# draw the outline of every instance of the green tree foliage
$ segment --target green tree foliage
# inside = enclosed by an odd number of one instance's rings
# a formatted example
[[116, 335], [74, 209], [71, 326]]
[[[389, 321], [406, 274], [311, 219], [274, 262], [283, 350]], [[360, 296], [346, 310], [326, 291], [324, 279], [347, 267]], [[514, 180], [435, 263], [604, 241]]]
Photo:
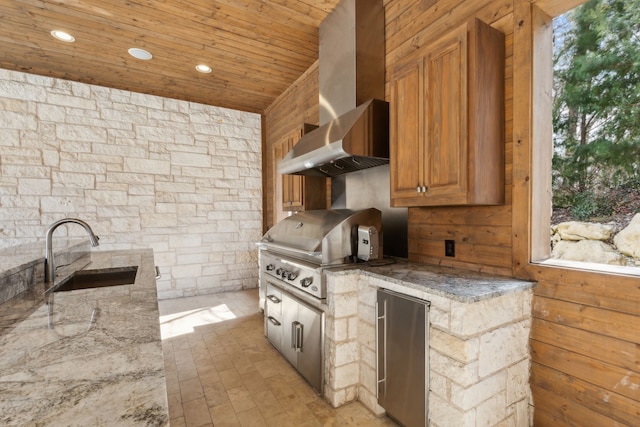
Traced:
[[554, 152], [553, 165], [554, 205], [558, 207], [575, 206], [583, 201], [596, 215], [599, 203], [611, 189], [630, 185], [637, 186], [640, 173], [640, 0], [591, 0], [556, 20], [554, 67]]

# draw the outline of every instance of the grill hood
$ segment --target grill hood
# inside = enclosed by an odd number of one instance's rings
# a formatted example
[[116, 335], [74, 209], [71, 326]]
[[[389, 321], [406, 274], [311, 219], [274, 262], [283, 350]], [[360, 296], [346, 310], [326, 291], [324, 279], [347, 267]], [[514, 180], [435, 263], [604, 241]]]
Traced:
[[[382, 238], [382, 227], [381, 212], [373, 208], [361, 210], [338, 209], [332, 210], [315, 210], [300, 212], [282, 220], [272, 227], [262, 238], [260, 246], [276, 253], [283, 254], [318, 265], [326, 266], [344, 263], [344, 259], [355, 255], [353, 244], [358, 225], [371, 226], [376, 228], [381, 242]], [[380, 244], [380, 254], [382, 254], [382, 242]]]
[[376, 99], [372, 99], [350, 111], [305, 135], [302, 138], [278, 165], [278, 172], [282, 174], [292, 174], [313, 176], [332, 177], [346, 173], [382, 165], [389, 163], [389, 129], [388, 122], [389, 108], [387, 102]]

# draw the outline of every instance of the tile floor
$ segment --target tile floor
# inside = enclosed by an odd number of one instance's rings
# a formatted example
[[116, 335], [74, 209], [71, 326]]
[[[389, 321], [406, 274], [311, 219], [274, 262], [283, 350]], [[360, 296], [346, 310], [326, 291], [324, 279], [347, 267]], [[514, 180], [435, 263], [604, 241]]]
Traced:
[[275, 427], [338, 426], [397, 426], [387, 418], [377, 418], [357, 401], [335, 409], [313, 391], [297, 372], [276, 352], [263, 335], [263, 317], [258, 311], [258, 290], [249, 290], [196, 297], [159, 301], [171, 427], [228, 426], [271, 426]]

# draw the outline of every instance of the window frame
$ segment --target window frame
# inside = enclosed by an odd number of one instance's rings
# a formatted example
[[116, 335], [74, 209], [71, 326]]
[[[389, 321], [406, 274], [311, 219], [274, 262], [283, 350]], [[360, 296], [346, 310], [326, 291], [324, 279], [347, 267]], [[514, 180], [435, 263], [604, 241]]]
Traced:
[[551, 164], [553, 153], [552, 99], [553, 73], [553, 19], [586, 2], [588, 0], [542, 0], [531, 3], [523, 1], [514, 3], [514, 46], [519, 46], [514, 51], [513, 93], [523, 94], [513, 105], [514, 158], [513, 179], [513, 272], [516, 277], [535, 279], [547, 272], [554, 275], [561, 274], [561, 269], [608, 275], [612, 274], [633, 277], [640, 277], [640, 268], [550, 259], [549, 235], [551, 227], [552, 199]]

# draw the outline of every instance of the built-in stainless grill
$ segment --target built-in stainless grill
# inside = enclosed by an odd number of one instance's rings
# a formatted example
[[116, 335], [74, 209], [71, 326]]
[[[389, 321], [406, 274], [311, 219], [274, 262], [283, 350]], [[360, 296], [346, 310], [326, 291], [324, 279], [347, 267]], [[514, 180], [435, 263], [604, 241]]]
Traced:
[[367, 261], [382, 258], [382, 230], [381, 211], [371, 208], [363, 210], [338, 209], [300, 212], [282, 220], [266, 233], [259, 244], [260, 286], [260, 306], [265, 312], [265, 334], [271, 343], [298, 371], [317, 392], [322, 393], [324, 365], [324, 315], [322, 304], [326, 296], [324, 269], [362, 260]]
[[378, 259], [382, 257], [382, 224], [380, 211], [372, 208], [357, 211], [346, 209], [306, 211], [295, 214], [280, 221], [265, 234], [260, 243], [261, 308], [263, 306], [265, 278], [272, 277], [282, 285], [293, 287], [319, 299], [324, 299], [326, 295], [324, 279], [322, 270], [327, 267], [351, 263], [362, 260]]

